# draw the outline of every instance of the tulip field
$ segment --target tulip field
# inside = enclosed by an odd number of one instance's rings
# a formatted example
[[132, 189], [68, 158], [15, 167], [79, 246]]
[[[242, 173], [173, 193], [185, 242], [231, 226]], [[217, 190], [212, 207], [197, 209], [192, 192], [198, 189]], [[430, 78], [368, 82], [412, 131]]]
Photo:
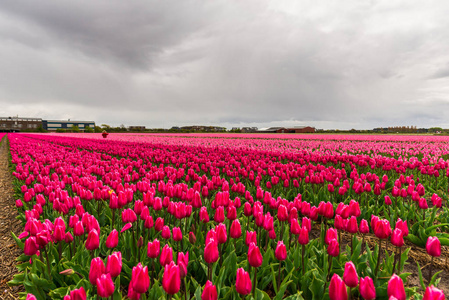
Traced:
[[[23, 299], [264, 299], [445, 299], [439, 265], [444, 264], [449, 244], [449, 210], [447, 205], [449, 184], [449, 144], [444, 137], [422, 136], [217, 134], [110, 134], [106, 139], [99, 134], [26, 134], [8, 133], [11, 169], [14, 180], [16, 206], [24, 231], [13, 238], [24, 253], [19, 258], [18, 273], [8, 285], [24, 286]], [[422, 249], [429, 259], [425, 266], [408, 259], [413, 249]], [[419, 276], [419, 284], [409, 284], [411, 275]], [[416, 274], [405, 271], [412, 264]]]

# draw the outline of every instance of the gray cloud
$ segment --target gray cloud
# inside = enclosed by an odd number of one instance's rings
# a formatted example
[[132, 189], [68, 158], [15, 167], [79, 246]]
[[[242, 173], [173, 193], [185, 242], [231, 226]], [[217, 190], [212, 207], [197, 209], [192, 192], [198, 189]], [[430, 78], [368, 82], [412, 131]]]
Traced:
[[[6, 115], [41, 116], [51, 118], [95, 119], [98, 123], [137, 125], [141, 124], [151, 127], [167, 127], [186, 124], [212, 124], [228, 126], [291, 124], [295, 125], [310, 124], [318, 127], [348, 129], [395, 125], [431, 126], [448, 119], [449, 113], [439, 110], [449, 100], [446, 92], [449, 37], [448, 22], [449, 5], [444, 1], [380, 1], [368, 2], [352, 1], [312, 4], [305, 1], [147, 1], [94, 1], [57, 2], [44, 0], [37, 3], [5, 0], [0, 8], [0, 113]], [[440, 99], [441, 105], [431, 99]]]

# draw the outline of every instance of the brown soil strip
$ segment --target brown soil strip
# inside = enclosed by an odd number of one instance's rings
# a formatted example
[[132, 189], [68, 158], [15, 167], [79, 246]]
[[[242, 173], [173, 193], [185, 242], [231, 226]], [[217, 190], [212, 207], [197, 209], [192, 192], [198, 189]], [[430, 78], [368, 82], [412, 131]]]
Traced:
[[18, 235], [23, 231], [23, 227], [20, 221], [15, 218], [18, 214], [15, 205], [13, 182], [13, 178], [9, 168], [9, 144], [6, 135], [1, 142], [0, 149], [0, 299], [18, 299], [19, 297], [18, 293], [24, 291], [23, 287], [9, 287], [7, 284], [17, 272], [16, 265], [17, 265], [16, 258], [22, 254], [22, 250], [19, 249], [11, 235], [11, 231]]

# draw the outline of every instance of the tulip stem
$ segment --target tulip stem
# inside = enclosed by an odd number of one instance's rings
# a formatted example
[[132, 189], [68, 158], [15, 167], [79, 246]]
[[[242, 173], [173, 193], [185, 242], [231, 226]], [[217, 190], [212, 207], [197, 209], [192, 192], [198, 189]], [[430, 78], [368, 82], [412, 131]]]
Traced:
[[303, 243], [302, 248], [302, 271], [303, 277], [305, 273], [305, 265], [304, 261], [305, 251], [305, 246]]
[[380, 265], [381, 255], [381, 241], [382, 241], [379, 237], [379, 243], [378, 256], [377, 263], [375, 271], [375, 276], [374, 276], [375, 278], [374, 279], [376, 283], [377, 279], [377, 278]]
[[430, 266], [429, 269], [428, 282], [429, 286], [431, 281], [432, 276], [432, 272], [433, 266], [434, 258], [432, 255], [431, 260]]
[[329, 265], [327, 275], [327, 281], [331, 280], [330, 279], [330, 274], [332, 266], [332, 256], [330, 255], [328, 255], [328, 263]]
[[281, 221], [281, 226], [280, 239], [278, 240], [283, 240], [284, 225], [284, 223], [285, 222]]
[[253, 282], [254, 280], [253, 291], [253, 296], [255, 299], [255, 295], [257, 280], [257, 267], [255, 267], [254, 269], [255, 271], [254, 270], [254, 275]]
[[47, 248], [48, 247], [44, 246], [43, 249], [46, 256], [47, 268], [48, 274], [51, 281], [52, 279], [50, 268], [50, 263], [48, 255]]
[[395, 272], [395, 270], [397, 259], [397, 252], [399, 252], [399, 248], [398, 250], [399, 247], [396, 247], [397, 251], [394, 251], [394, 261], [393, 265], [392, 276]]
[[280, 287], [281, 277], [282, 261], [279, 261], [279, 267], [278, 278], [277, 289], [278, 291]]
[[112, 228], [110, 229], [114, 229], [115, 217], [115, 209], [112, 209]]

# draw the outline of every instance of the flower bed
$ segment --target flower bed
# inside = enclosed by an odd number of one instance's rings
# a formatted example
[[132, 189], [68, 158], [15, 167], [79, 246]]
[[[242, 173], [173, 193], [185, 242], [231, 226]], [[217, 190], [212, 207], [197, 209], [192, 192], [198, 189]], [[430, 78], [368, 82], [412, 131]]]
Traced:
[[[420, 274], [421, 287], [403, 287], [410, 274], [402, 272], [410, 249], [404, 246], [404, 239], [426, 249], [431, 258], [441, 256], [441, 245], [449, 246], [447, 202], [449, 145], [442, 139], [403, 137], [391, 140], [368, 136], [364, 138], [331, 138], [311, 135], [284, 139], [257, 136], [177, 135], [139, 135], [111, 134], [107, 139], [91, 134], [63, 135], [9, 134], [17, 197], [16, 205], [24, 223], [24, 232], [15, 239], [24, 250], [18, 274], [9, 284], [24, 285], [29, 298], [80, 299], [97, 297], [119, 299], [126, 297], [132, 299], [179, 298], [194, 299], [236, 299], [245, 297], [259, 299], [344, 299], [354, 297], [387, 299], [392, 296], [401, 299], [412, 296], [420, 298], [419, 290], [425, 291], [424, 300], [443, 293], [435, 287], [439, 281], [438, 273]], [[378, 244], [370, 247], [365, 241], [365, 235], [376, 236]], [[386, 251], [386, 243], [391, 243], [397, 251]], [[343, 247], [342, 233], [349, 238], [349, 243]]]

